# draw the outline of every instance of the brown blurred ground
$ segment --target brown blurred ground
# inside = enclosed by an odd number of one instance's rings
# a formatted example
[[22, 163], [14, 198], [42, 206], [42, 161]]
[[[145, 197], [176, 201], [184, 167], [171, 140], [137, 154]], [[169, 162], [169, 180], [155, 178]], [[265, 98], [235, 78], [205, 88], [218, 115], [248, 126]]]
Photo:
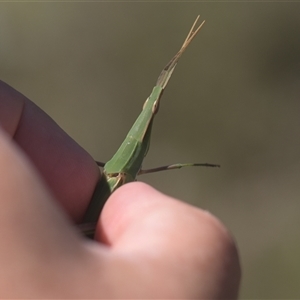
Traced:
[[191, 161], [221, 163], [222, 169], [190, 169], [150, 175], [140, 178], [162, 191], [211, 211], [229, 227], [238, 242], [243, 268], [243, 279], [241, 298], [300, 298], [300, 238], [299, 234], [300, 216], [300, 138], [299, 134], [300, 92], [300, 3], [136, 3], [0, 3], [0, 78], [30, 98], [55, 119], [58, 124], [97, 159], [105, 161], [114, 153], [139, 112], [160, 71], [180, 46], [197, 14], [208, 22], [182, 58], [166, 91], [155, 124], [150, 152], [146, 161], [146, 168], [168, 163]]

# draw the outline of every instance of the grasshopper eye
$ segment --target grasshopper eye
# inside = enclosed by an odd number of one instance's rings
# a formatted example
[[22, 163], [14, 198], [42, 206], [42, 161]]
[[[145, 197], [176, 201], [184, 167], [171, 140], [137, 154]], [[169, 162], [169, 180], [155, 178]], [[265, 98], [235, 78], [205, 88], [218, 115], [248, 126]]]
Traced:
[[159, 98], [158, 100], [154, 102], [152, 109], [152, 113], [155, 114], [158, 112], [159, 108], [159, 102], [160, 104]]
[[143, 106], [143, 110], [144, 110], [148, 102], [149, 96], [144, 103]]

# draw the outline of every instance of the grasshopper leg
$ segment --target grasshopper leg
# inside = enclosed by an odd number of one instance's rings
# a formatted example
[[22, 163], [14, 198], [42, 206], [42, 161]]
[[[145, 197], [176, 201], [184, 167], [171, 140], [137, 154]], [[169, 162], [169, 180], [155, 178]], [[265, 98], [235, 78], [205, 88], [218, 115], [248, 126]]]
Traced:
[[173, 164], [150, 169], [144, 170], [141, 169], [138, 174], [139, 175], [147, 174], [152, 173], [169, 170], [179, 169], [185, 167], [197, 166], [212, 167], [219, 167], [221, 166], [217, 164], [203, 163], [176, 163], [178, 164]]

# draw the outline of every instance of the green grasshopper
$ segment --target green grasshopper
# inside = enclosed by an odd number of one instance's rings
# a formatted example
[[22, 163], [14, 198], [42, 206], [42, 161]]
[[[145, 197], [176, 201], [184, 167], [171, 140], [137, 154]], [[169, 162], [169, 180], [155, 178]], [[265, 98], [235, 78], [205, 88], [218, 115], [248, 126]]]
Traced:
[[107, 199], [116, 189], [125, 184], [136, 180], [137, 175], [173, 169], [177, 169], [188, 166], [195, 166], [218, 167], [220, 165], [204, 163], [194, 163], [176, 164], [145, 170], [141, 169], [143, 161], [149, 149], [151, 135], [151, 131], [155, 114], [158, 112], [160, 100], [164, 90], [178, 62], [178, 60], [204, 24], [205, 20], [195, 29], [197, 23], [200, 16], [198, 16], [195, 21], [182, 46], [178, 52], [165, 67], [160, 74], [154, 87], [151, 94], [144, 103], [142, 111], [136, 120], [120, 147], [111, 159], [106, 163], [97, 162], [98, 165], [104, 168], [103, 174], [96, 187], [91, 201], [84, 216], [83, 223], [80, 227], [84, 234], [91, 237], [94, 235], [96, 222]]

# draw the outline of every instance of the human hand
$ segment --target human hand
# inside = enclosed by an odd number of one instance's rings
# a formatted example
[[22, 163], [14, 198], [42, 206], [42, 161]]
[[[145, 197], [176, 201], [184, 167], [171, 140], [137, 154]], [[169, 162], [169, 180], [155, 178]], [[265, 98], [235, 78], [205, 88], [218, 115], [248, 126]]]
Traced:
[[0, 298], [100, 298], [221, 299], [233, 299], [237, 298], [240, 276], [240, 269], [237, 251], [230, 235], [221, 223], [209, 213], [162, 194], [147, 185], [140, 183], [130, 183], [118, 189], [108, 200], [103, 210], [97, 226], [96, 243], [81, 237], [72, 224], [80, 221], [84, 213], [100, 175], [97, 167], [91, 156], [62, 131], [55, 122], [29, 100], [5, 84], [0, 82], [0, 191]]

